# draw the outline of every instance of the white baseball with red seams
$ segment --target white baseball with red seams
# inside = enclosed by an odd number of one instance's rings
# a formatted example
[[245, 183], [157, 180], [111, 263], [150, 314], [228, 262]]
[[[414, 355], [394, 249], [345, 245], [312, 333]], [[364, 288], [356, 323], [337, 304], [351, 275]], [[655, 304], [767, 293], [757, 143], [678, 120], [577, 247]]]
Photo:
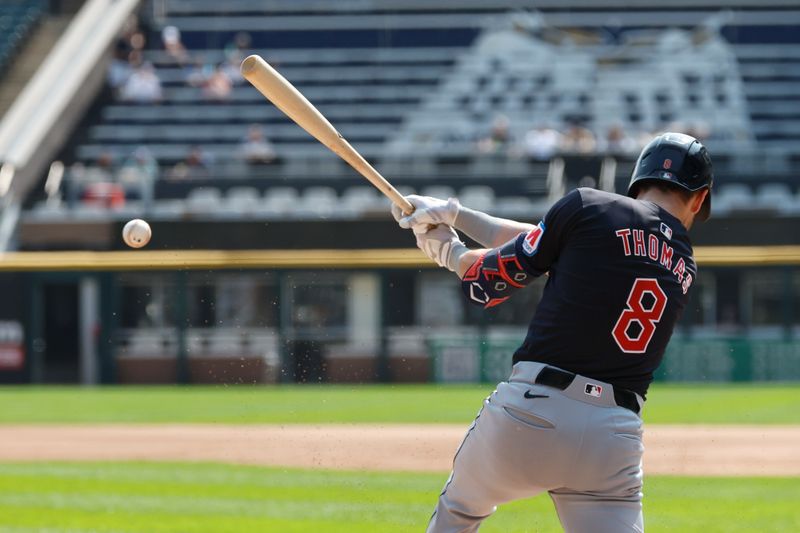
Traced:
[[141, 248], [148, 244], [152, 235], [152, 231], [148, 223], [141, 219], [132, 219], [124, 227], [122, 233], [123, 240], [129, 247], [136, 248]]

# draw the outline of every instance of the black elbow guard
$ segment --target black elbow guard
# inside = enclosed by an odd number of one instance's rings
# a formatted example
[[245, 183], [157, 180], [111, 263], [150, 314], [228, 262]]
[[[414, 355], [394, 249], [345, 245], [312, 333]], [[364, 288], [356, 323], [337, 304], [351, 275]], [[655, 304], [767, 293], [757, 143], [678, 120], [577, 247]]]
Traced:
[[518, 237], [498, 248], [488, 251], [475, 262], [467, 271], [462, 280], [462, 290], [470, 302], [488, 308], [501, 304], [508, 299], [515, 290], [525, 287], [535, 277], [525, 272], [516, 255], [516, 242]]

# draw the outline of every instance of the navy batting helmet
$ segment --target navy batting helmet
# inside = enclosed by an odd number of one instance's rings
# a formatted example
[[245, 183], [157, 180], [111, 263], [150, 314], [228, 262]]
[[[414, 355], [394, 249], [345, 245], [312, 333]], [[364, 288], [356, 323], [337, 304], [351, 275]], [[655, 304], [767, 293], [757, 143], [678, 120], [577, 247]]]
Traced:
[[698, 215], [699, 220], [707, 220], [710, 214], [711, 204], [711, 191], [713, 184], [712, 164], [706, 148], [696, 138], [680, 133], [664, 133], [651, 141], [642, 151], [635, 165], [628, 188], [628, 196], [635, 197], [638, 193], [638, 184], [645, 181], [654, 180], [671, 183], [691, 192], [707, 187], [709, 191]]

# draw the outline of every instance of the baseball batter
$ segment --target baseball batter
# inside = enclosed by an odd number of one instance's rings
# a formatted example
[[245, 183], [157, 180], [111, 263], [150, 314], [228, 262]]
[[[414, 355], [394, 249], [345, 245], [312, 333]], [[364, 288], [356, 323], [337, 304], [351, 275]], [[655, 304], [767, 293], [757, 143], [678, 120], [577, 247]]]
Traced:
[[[414, 229], [418, 246], [439, 265], [457, 273], [469, 301], [487, 308], [500, 304], [544, 273], [549, 277], [523, 343], [514, 354], [512, 374], [486, 400], [455, 455], [453, 468], [428, 526], [430, 532], [474, 531], [502, 503], [548, 491], [565, 531], [572, 533], [642, 532], [642, 424], [640, 416], [648, 388], [697, 275], [688, 231], [694, 221], [708, 219], [713, 179], [711, 161], [704, 146], [691, 136], [670, 132], [655, 138], [644, 148], [636, 164], [626, 197], [587, 188], [576, 189], [554, 204], [538, 226], [495, 218], [460, 206], [457, 200], [409, 196], [417, 211], [406, 217], [397, 209], [392, 210], [401, 227]], [[461, 231], [486, 248], [469, 251], [453, 229]]]

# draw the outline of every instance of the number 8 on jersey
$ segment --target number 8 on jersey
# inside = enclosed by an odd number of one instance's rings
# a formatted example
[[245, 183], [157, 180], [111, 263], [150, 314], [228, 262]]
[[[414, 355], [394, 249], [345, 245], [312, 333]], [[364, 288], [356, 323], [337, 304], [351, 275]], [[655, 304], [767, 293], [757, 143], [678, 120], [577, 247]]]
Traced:
[[[656, 331], [656, 324], [660, 321], [667, 303], [667, 297], [655, 278], [637, 278], [634, 283], [627, 299], [627, 309], [623, 310], [612, 331], [612, 335], [620, 349], [626, 353], [644, 353]], [[630, 327], [634, 322], [638, 324], [640, 330], [638, 335], [629, 331]], [[647, 294], [652, 295], [652, 304], [646, 309], [644, 299]]]

